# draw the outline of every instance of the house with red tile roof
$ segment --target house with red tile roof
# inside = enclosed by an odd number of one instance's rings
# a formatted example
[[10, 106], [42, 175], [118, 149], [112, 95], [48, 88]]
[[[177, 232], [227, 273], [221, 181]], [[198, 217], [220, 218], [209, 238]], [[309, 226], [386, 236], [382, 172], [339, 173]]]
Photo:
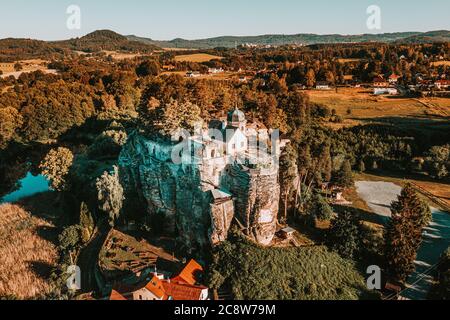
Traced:
[[436, 89], [447, 89], [450, 85], [450, 80], [441, 79], [436, 81], [435, 81], [434, 85]]
[[389, 82], [385, 80], [383, 76], [379, 75], [373, 79], [373, 86], [376, 87], [387, 87], [389, 86]]
[[209, 295], [209, 290], [207, 287], [199, 285], [197, 279], [198, 274], [203, 272], [203, 267], [194, 260], [191, 260], [178, 275], [170, 279], [164, 279], [164, 276], [154, 273], [151, 275], [151, 279], [133, 286], [123, 285], [116, 286], [112, 291], [108, 300], [140, 300], [144, 301], [155, 300], [180, 300], [184, 301], [191, 300], [207, 300]]
[[394, 73], [389, 77], [389, 79], [388, 80], [390, 84], [395, 84], [397, 83], [399, 78], [401, 77], [399, 76]]
[[179, 282], [183, 282], [191, 285], [195, 285], [197, 283], [196, 279], [196, 275], [203, 273], [204, 270], [203, 270], [202, 266], [192, 259], [189, 262], [183, 269], [179, 274], [179, 275], [172, 279], [174, 281]]
[[186, 283], [173, 281], [174, 280], [168, 280], [163, 282], [163, 285], [165, 292], [170, 300], [178, 300], [185, 301], [194, 300], [192, 301], [201, 300], [208, 300], [208, 288], [203, 286], [191, 285]]
[[110, 297], [109, 295], [109, 300], [118, 301], [128, 300], [118, 292], [117, 291], [113, 289], [111, 292]]
[[153, 274], [153, 276], [151, 280], [145, 284], [145, 286], [137, 290], [132, 293], [132, 300], [167, 300], [168, 298], [165, 292], [163, 285], [163, 280], [157, 274]]

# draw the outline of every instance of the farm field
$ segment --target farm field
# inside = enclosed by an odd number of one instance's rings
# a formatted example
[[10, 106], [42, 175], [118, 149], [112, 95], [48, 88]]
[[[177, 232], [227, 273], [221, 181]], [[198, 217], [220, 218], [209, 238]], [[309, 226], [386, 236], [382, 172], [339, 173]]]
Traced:
[[447, 61], [442, 61], [432, 62], [431, 65], [434, 66], [450, 66], [450, 61], [449, 61], [445, 60]]
[[193, 62], [200, 63], [207, 62], [213, 60], [220, 60], [224, 58], [222, 57], [208, 54], [200, 53], [196, 53], [198, 54], [182, 55], [176, 56], [175, 59], [178, 62]]
[[101, 51], [104, 52], [107, 56], [111, 56], [114, 60], [118, 60], [133, 59], [137, 57], [143, 56], [143, 54], [137, 53], [125, 53], [114, 51], [110, 51], [105, 50]]
[[343, 64], [350, 63], [357, 63], [361, 61], [362, 61], [362, 59], [352, 58], [341, 58], [337, 59], [338, 62]]
[[22, 70], [14, 72], [11, 72], [3, 73], [0, 77], [5, 78], [10, 76], [14, 76], [16, 79], [23, 73], [28, 73], [38, 71], [38, 70], [48, 74], [55, 74], [57, 70], [48, 69], [47, 67], [48, 61], [40, 59], [32, 59], [28, 60], [24, 60], [18, 61], [22, 66]]
[[[195, 78], [201, 80], [205, 79], [212, 80], [224, 81], [229, 80], [238, 79], [237, 74], [232, 72], [222, 72], [224, 73], [210, 74], [203, 74]], [[183, 77], [186, 75], [186, 71], [167, 71], [169, 72], [164, 72], [160, 74], [163, 76], [173, 75], [175, 74], [179, 75]]]
[[[409, 117], [440, 117], [444, 115], [443, 110], [450, 114], [450, 99], [440, 98], [413, 99], [409, 98], [381, 96], [373, 96], [370, 89], [358, 88], [339, 88], [337, 93], [333, 90], [326, 91], [312, 90], [307, 91], [310, 98], [313, 103], [322, 104], [336, 110], [337, 114], [347, 118], [358, 119], [396, 116]], [[352, 114], [347, 114], [350, 109]]]

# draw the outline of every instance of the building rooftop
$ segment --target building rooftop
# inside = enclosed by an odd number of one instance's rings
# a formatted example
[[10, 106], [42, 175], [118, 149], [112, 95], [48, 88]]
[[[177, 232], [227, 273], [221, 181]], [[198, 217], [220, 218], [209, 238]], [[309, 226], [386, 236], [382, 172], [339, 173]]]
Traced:
[[183, 282], [187, 284], [194, 285], [198, 282], [195, 278], [198, 273], [202, 273], [204, 271], [203, 270], [202, 266], [192, 259], [189, 262], [183, 269], [180, 273], [179, 275], [172, 279], [174, 280], [172, 281]]
[[222, 191], [218, 189], [213, 189], [215, 190], [211, 190], [211, 193], [214, 199], [216, 200], [230, 198], [232, 197], [232, 195], [226, 192]]

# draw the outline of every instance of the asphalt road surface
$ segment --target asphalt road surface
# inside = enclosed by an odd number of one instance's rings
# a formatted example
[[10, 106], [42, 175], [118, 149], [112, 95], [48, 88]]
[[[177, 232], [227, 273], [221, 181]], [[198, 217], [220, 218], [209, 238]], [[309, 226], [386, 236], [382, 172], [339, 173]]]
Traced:
[[[427, 298], [428, 292], [431, 286], [431, 282], [435, 274], [437, 264], [441, 255], [450, 245], [450, 214], [432, 208], [433, 220], [429, 226], [425, 228], [423, 238], [422, 244], [417, 254], [417, 258], [415, 262], [416, 270], [410, 277], [407, 282], [409, 287], [400, 294], [403, 298], [415, 300], [423, 300]], [[390, 218], [390, 212], [389, 208], [392, 201], [396, 199], [401, 192], [401, 188], [392, 183], [386, 182], [374, 182], [360, 181], [356, 183], [358, 195], [367, 203], [371, 210], [385, 219]]]

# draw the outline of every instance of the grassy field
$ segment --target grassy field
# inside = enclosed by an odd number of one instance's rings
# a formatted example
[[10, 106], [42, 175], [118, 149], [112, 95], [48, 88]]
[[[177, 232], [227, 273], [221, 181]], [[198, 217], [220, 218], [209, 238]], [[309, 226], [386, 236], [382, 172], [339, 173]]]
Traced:
[[198, 54], [182, 55], [176, 56], [175, 59], [178, 62], [195, 62], [199, 63], [206, 62], [217, 59], [221, 61], [222, 57], [208, 54], [200, 53], [196, 53]]
[[20, 299], [25, 299], [48, 293], [51, 288], [48, 279], [51, 268], [56, 265], [58, 257], [58, 253], [54, 244], [47, 239], [54, 226], [45, 220], [31, 216], [31, 214], [18, 205], [5, 204], [0, 206], [0, 255], [1, 259], [0, 268], [0, 296], [5, 295], [13, 295]]
[[123, 53], [115, 51], [109, 51], [103, 50], [103, 51], [107, 56], [111, 55], [114, 60], [118, 60], [133, 59], [136, 57], [138, 57], [142, 56], [142, 54], [136, 53]]
[[[442, 109], [446, 109], [450, 113], [450, 99], [441, 98], [414, 99], [398, 97], [376, 96], [372, 95], [371, 89], [355, 88], [339, 88], [337, 94], [335, 90], [328, 91], [310, 90], [307, 91], [312, 102], [325, 105], [331, 109], [335, 109], [339, 115], [349, 118], [358, 119], [382, 117], [394, 116], [411, 117], [435, 116], [439, 117], [442, 116]], [[348, 114], [348, 110], [351, 110], [351, 114]]]
[[338, 88], [338, 91], [332, 90], [327, 91], [313, 90], [306, 91], [310, 98], [311, 102], [324, 105], [334, 110], [344, 119], [343, 123], [333, 124], [330, 123], [329, 126], [336, 129], [358, 125], [368, 121], [373, 122], [385, 119], [403, 118], [409, 121], [420, 120], [422, 125], [424, 121], [442, 122], [448, 123], [448, 118], [450, 115], [450, 99], [446, 98], [425, 98], [417, 99], [389, 96], [373, 96], [371, 89], [357, 88]]
[[450, 61], [440, 61], [436, 62], [432, 62], [431, 65], [434, 66], [450, 66]]
[[40, 59], [32, 59], [28, 60], [22, 60], [17, 62], [22, 65], [22, 69], [21, 71], [5, 73], [0, 76], [3, 78], [13, 76], [17, 78], [23, 73], [29, 73], [37, 71], [42, 71], [43, 73], [52, 74], [56, 74], [56, 70], [52, 70], [47, 68], [49, 61], [44, 60]]
[[340, 58], [336, 60], [338, 61], [338, 62], [343, 64], [350, 63], [357, 63], [361, 61], [363, 59], [351, 58]]

